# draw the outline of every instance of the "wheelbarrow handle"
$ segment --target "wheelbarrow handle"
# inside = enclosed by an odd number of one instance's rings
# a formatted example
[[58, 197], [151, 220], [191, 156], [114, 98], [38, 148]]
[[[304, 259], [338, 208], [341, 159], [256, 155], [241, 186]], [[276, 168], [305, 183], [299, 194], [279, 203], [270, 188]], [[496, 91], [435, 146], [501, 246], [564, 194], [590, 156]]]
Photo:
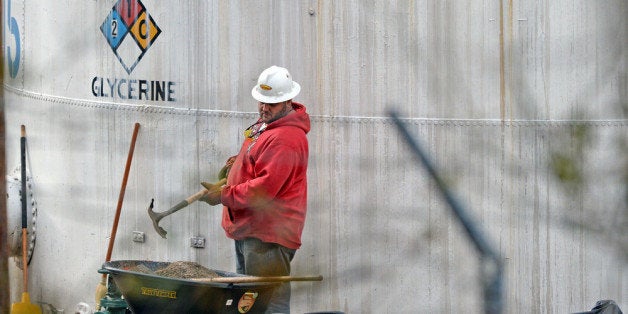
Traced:
[[267, 282], [277, 282], [300, 281], [322, 281], [323, 277], [319, 275], [317, 276], [302, 276], [298, 277], [290, 276], [273, 276], [265, 277], [253, 276], [231, 277], [225, 277], [203, 278], [191, 278], [192, 281], [207, 283], [211, 282], [220, 283], [244, 283]]

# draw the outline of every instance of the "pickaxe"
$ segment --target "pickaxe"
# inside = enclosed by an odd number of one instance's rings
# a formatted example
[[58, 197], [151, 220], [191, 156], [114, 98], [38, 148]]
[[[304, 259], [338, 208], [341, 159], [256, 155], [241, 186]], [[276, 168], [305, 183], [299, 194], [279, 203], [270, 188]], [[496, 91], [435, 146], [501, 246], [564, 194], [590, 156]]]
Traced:
[[[159, 226], [159, 221], [163, 218], [181, 209], [186, 207], [190, 204], [200, 199], [204, 196], [210, 192], [211, 187], [207, 186], [207, 183], [201, 181], [201, 183], [205, 188], [190, 196], [184, 200], [180, 202], [168, 210], [160, 213], [157, 213], [152, 210], [153, 209], [154, 199], [151, 199], [151, 202], [147, 210], [150, 217], [153, 223], [154, 228], [161, 237], [165, 239], [167, 232], [163, 228]], [[237, 156], [233, 156], [228, 159], [226, 163], [221, 169], [218, 175], [219, 180], [215, 185], [219, 186], [226, 183], [226, 179], [231, 168], [235, 161], [236, 157]]]
[[[159, 226], [159, 221], [163, 218], [178, 211], [179, 210], [184, 208], [206, 195], [211, 191], [205, 188], [183, 200], [168, 210], [163, 212], [154, 212], [153, 209], [154, 203], [154, 199], [151, 199], [151, 202], [147, 210], [150, 217], [153, 223], [154, 228], [161, 237], [165, 239], [167, 232], [163, 228]], [[219, 185], [227, 181], [224, 179], [218, 182], [218, 186]]]

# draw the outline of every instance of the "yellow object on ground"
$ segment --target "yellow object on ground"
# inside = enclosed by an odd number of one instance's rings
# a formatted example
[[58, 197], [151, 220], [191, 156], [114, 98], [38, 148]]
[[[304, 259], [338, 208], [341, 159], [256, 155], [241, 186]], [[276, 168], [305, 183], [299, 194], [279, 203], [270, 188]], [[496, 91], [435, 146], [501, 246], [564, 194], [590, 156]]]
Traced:
[[12, 304], [11, 310], [11, 314], [41, 314], [42, 312], [41, 308], [38, 305], [30, 303], [30, 298], [28, 292], [23, 292], [22, 294], [22, 298], [21, 302]]
[[106, 281], [106, 275], [103, 275], [101, 281], [98, 285], [96, 289], [95, 298], [96, 310], [99, 311], [101, 310], [101, 299], [104, 298], [107, 292]]

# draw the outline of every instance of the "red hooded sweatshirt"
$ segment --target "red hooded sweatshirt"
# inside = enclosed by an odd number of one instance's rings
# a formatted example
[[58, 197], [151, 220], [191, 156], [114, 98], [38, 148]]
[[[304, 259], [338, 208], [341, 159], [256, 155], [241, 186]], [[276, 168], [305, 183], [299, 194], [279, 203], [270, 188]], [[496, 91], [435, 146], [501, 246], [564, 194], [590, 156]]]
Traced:
[[268, 243], [276, 243], [291, 249], [298, 249], [301, 245], [301, 235], [303, 230], [307, 207], [307, 189], [308, 143], [306, 135], [310, 130], [310, 119], [303, 104], [292, 102], [294, 112], [268, 124], [260, 133], [248, 134], [228, 175], [227, 184], [222, 190], [221, 197], [223, 208], [222, 226], [229, 238], [239, 240], [250, 237], [256, 238]]

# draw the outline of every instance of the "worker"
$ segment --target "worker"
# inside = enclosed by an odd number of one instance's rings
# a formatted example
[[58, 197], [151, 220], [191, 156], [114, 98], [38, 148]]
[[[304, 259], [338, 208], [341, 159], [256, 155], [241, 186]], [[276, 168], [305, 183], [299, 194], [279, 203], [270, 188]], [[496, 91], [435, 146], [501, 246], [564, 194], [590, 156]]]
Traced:
[[[202, 200], [212, 205], [223, 204], [222, 225], [227, 237], [235, 240], [236, 266], [238, 273], [257, 276], [290, 276], [291, 263], [296, 251], [301, 245], [301, 237], [306, 216], [307, 204], [307, 193], [308, 141], [306, 135], [310, 129], [310, 120], [305, 106], [292, 100], [300, 91], [300, 85], [293, 80], [287, 69], [273, 65], [261, 73], [251, 93], [258, 102], [259, 119], [244, 131], [244, 140], [238, 155], [228, 160], [226, 166], [230, 167], [226, 184], [201, 182], [210, 192]], [[267, 313], [290, 313], [290, 282], [284, 282], [276, 289], [269, 303]]]

